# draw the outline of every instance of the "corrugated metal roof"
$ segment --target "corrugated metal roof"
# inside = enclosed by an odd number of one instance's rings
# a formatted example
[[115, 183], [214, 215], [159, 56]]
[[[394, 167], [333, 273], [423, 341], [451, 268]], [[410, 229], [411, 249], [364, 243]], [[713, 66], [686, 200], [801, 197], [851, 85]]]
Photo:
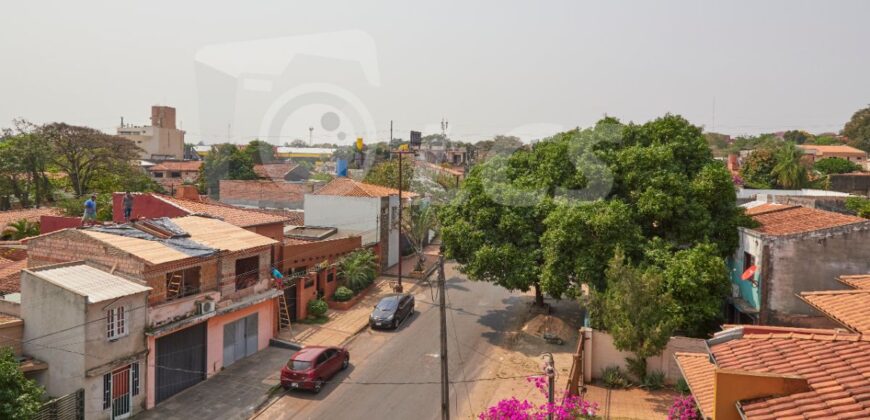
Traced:
[[89, 303], [96, 303], [134, 294], [150, 291], [150, 287], [144, 286], [90, 266], [84, 263], [72, 265], [50, 266], [43, 269], [31, 269], [25, 270], [36, 276], [74, 293], [86, 297]]

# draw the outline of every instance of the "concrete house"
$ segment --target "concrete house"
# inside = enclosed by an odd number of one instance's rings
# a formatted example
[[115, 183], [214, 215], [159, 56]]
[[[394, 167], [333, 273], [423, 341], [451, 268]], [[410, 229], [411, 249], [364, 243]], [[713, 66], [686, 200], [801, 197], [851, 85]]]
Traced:
[[154, 181], [161, 185], [166, 191], [172, 191], [178, 188], [182, 185], [195, 183], [199, 180], [200, 169], [202, 165], [203, 161], [163, 161], [147, 168], [148, 172]]
[[835, 279], [841, 274], [860, 274], [870, 271], [870, 220], [838, 213], [792, 205], [753, 202], [747, 205], [747, 212], [760, 226], [752, 229], [740, 228], [740, 245], [728, 262], [732, 286], [731, 302], [727, 310], [728, 323], [802, 326], [830, 326], [830, 321], [816, 312], [795, 294], [810, 291], [844, 289], [844, 285]]
[[68, 261], [83, 260], [109, 268], [110, 272], [124, 276], [151, 289], [147, 297], [148, 309], [144, 337], [148, 351], [145, 377], [154, 379], [145, 382], [146, 408], [150, 407], [203, 380], [238, 360], [267, 347], [276, 330], [277, 304], [276, 299], [281, 293], [270, 286], [270, 254], [276, 241], [217, 219], [195, 216], [154, 219], [124, 225], [96, 226], [83, 229], [65, 229], [28, 239], [30, 266], [38, 266]]
[[131, 140], [144, 151], [140, 154], [142, 158], [159, 160], [170, 159], [180, 160], [184, 158], [184, 131], [176, 128], [176, 110], [172, 107], [154, 105], [151, 110], [151, 125], [143, 126], [136, 126], [122, 123], [117, 129], [117, 135]]
[[24, 352], [48, 363], [49, 369], [36, 374], [35, 378], [51, 396], [62, 396], [84, 388], [84, 411], [86, 419], [113, 419], [124, 418], [143, 410], [145, 396], [144, 385], [147, 381], [146, 357], [147, 351], [145, 335], [148, 292], [151, 288], [90, 264], [79, 261], [27, 269], [22, 272], [22, 318], [27, 319], [23, 339]]
[[[399, 232], [398, 219], [399, 203], [398, 190], [356, 181], [345, 177], [338, 177], [314, 193], [305, 195], [304, 210], [306, 226], [330, 226], [351, 234], [361, 235], [363, 246], [376, 246], [382, 270], [395, 265], [399, 258]], [[417, 195], [409, 192], [403, 192], [403, 200]]]

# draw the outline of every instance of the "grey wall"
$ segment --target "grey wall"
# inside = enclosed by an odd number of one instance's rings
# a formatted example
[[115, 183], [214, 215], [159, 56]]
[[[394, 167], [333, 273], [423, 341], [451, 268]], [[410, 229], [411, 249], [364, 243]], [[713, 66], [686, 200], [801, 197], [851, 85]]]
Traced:
[[816, 324], [816, 320], [803, 318], [825, 318], [794, 295], [804, 291], [838, 290], [848, 288], [835, 280], [840, 275], [870, 273], [870, 226], [866, 224], [855, 225], [802, 234], [774, 237], [768, 237], [764, 242], [770, 246], [771, 258], [771, 270], [769, 280], [768, 307], [772, 323], [782, 324], [789, 323], [810, 326], [822, 326]]
[[62, 396], [81, 388], [84, 380], [85, 360], [84, 352], [85, 348], [85, 298], [43, 280], [26, 272], [22, 272], [21, 292], [22, 300], [21, 313], [25, 323], [23, 352], [49, 364], [49, 369], [36, 375], [36, 378], [51, 396]]

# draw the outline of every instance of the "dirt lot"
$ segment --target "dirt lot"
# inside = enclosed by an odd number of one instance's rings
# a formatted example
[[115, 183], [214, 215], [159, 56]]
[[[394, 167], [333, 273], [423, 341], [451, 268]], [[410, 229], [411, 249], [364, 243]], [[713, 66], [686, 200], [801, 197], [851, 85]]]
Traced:
[[[480, 412], [504, 398], [516, 397], [521, 400], [526, 399], [537, 404], [544, 403], [547, 399], [522, 377], [542, 374], [543, 361], [540, 354], [548, 352], [552, 353], [555, 361], [557, 398], [565, 390], [572, 362], [572, 356], [577, 347], [579, 335], [578, 330], [582, 324], [583, 312], [575, 302], [565, 301], [547, 301], [552, 306], [549, 316], [530, 307], [523, 323], [511, 331], [505, 331], [501, 345], [488, 356], [490, 362], [482, 376], [506, 378], [498, 380], [477, 383], [469, 389], [471, 405], [460, 408], [464, 419], [476, 418]], [[645, 419], [666, 418], [668, 410], [676, 394], [671, 391], [648, 392], [642, 389], [612, 390], [594, 384], [587, 386], [587, 399], [598, 403], [601, 418], [622, 419]], [[562, 345], [549, 343], [541, 337], [545, 332], [554, 334], [565, 341]]]

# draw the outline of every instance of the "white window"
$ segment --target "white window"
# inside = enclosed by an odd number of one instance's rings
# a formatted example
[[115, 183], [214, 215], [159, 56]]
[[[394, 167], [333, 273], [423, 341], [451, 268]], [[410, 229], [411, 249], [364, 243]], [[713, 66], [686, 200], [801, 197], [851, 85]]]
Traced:
[[106, 321], [107, 319], [107, 339], [112, 340], [117, 339], [126, 335], [127, 335], [126, 311], [125, 307], [121, 306], [107, 310]]

